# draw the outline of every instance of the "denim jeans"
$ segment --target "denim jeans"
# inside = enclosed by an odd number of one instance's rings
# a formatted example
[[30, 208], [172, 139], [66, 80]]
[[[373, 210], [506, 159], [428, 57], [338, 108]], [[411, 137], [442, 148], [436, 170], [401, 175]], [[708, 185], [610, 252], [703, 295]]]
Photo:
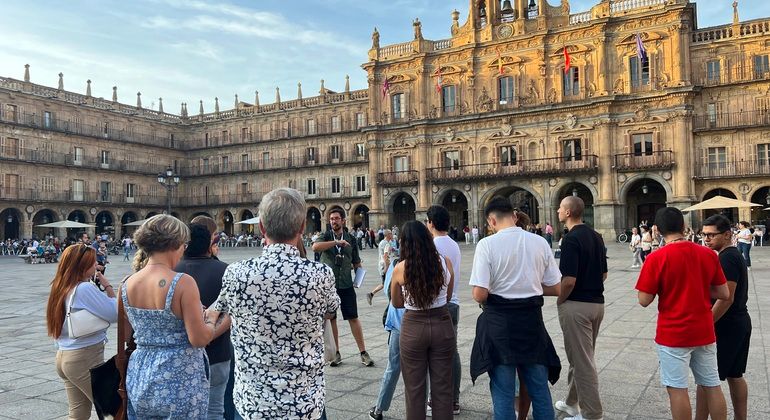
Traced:
[[209, 401], [207, 416], [208, 420], [219, 420], [224, 418], [224, 402], [225, 392], [229, 377], [230, 371], [230, 360], [217, 363], [210, 365], [210, 378]]
[[400, 333], [398, 330], [391, 330], [389, 337], [389, 342], [388, 363], [384, 371], [380, 389], [376, 405], [376, 409], [382, 411], [387, 411], [390, 407], [395, 389], [399, 379], [401, 369], [400, 366], [400, 347], [399, 343]]
[[[236, 409], [234, 415], [234, 420], [250, 420], [248, 419], [243, 418], [237, 410]], [[327, 418], [326, 413], [325, 408], [320, 418], [318, 419], [321, 420], [327, 420]]]
[[751, 266], [750, 250], [752, 245], [750, 243], [746, 243], [738, 242], [737, 245], [738, 250], [740, 251], [744, 258], [747, 266], [748, 267], [750, 268]]
[[[515, 382], [517, 365], [497, 365], [489, 372], [490, 380], [490, 389], [492, 397], [494, 420], [516, 419], [514, 407], [516, 386]], [[548, 381], [548, 371], [545, 365], [519, 365], [521, 378], [527, 386], [527, 390], [532, 401], [533, 414], [534, 420], [553, 420], [555, 416]]]

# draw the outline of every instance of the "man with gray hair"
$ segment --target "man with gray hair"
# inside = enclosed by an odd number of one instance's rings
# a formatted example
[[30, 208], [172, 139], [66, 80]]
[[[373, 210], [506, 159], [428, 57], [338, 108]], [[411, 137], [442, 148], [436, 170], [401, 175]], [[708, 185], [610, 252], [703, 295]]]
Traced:
[[231, 331], [235, 357], [235, 404], [237, 411], [236, 419], [272, 418], [325, 419], [325, 396], [323, 327], [324, 319], [333, 316], [339, 307], [339, 298], [335, 290], [335, 279], [332, 270], [324, 264], [301, 257], [297, 246], [305, 229], [306, 203], [298, 191], [288, 188], [279, 188], [265, 195], [259, 207], [259, 228], [267, 244], [261, 256], [231, 264], [224, 273], [222, 291], [213, 306], [214, 310], [229, 313], [233, 321]]
[[391, 229], [384, 229], [384, 238], [378, 245], [378, 269], [382, 282], [375, 287], [371, 292], [367, 294], [367, 301], [369, 305], [372, 305], [372, 300], [375, 294], [382, 290], [384, 286], [385, 275], [392, 259], [394, 253], [391, 242], [393, 239], [393, 235]]

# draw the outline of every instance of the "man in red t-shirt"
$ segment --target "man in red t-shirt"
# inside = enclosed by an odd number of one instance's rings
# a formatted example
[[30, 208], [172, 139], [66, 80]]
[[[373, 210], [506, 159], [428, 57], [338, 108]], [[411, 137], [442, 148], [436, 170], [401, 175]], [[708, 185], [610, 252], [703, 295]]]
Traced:
[[665, 240], [666, 246], [648, 256], [642, 268], [636, 287], [640, 304], [646, 308], [658, 294], [658, 317], [656, 337], [662, 385], [667, 387], [673, 420], [691, 419], [692, 413], [687, 389], [689, 372], [691, 368], [696, 384], [704, 388], [711, 418], [717, 420], [726, 420], [726, 403], [721, 389], [717, 366], [715, 334], [711, 309], [711, 299], [729, 299], [729, 291], [717, 255], [709, 249], [686, 240], [684, 236], [684, 219], [680, 210], [667, 206], [656, 213], [655, 223]]

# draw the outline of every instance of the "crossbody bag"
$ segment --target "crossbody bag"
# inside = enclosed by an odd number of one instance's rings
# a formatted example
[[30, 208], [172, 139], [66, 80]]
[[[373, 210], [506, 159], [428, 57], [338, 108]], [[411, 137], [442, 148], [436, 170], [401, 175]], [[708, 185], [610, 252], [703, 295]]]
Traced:
[[95, 315], [86, 309], [73, 311], [72, 306], [77, 290], [77, 285], [68, 300], [66, 318], [69, 336], [73, 338], [77, 338], [90, 335], [106, 329], [110, 326], [109, 322]]

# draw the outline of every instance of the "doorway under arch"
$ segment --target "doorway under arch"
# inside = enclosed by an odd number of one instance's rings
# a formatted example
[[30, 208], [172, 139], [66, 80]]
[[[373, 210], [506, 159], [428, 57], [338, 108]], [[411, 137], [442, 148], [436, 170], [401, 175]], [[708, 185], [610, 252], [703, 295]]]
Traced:
[[322, 216], [320, 210], [317, 208], [311, 206], [307, 208], [306, 217], [306, 233], [311, 234], [322, 231]]
[[233, 236], [234, 219], [232, 214], [230, 211], [226, 211], [223, 213], [222, 220], [224, 229], [223, 229], [225, 233], [229, 236]]
[[642, 178], [633, 182], [627, 190], [625, 199], [627, 216], [625, 229], [630, 229], [641, 224], [653, 225], [656, 212], [661, 208], [666, 207], [667, 200], [666, 189], [658, 181], [648, 178]]
[[[738, 222], [738, 212], [736, 208], [730, 208], [728, 209], [711, 209], [703, 210], [702, 217], [703, 215], [703, 220], [713, 215], [720, 214], [726, 217], [734, 224]], [[736, 195], [732, 192], [726, 189], [718, 188], [709, 191], [703, 196], [703, 201], [710, 199], [717, 196], [720, 196], [733, 199], [737, 199]]]
[[45, 238], [49, 234], [57, 236], [53, 228], [41, 227], [36, 227], [42, 224], [46, 224], [58, 221], [58, 217], [54, 211], [49, 209], [40, 209], [33, 217], [33, 235], [40, 239]]
[[[441, 203], [442, 206], [446, 208], [449, 213], [450, 219], [450, 234], [454, 232], [462, 232], [463, 228], [469, 224], [468, 203], [466, 195], [457, 190], [453, 189], [446, 192]], [[453, 239], [457, 240], [459, 238], [455, 237]]]
[[[240, 229], [242, 233], [248, 234], [252, 234], [255, 230], [255, 225], [249, 224], [242, 224]], [[241, 212], [240, 221], [243, 221], [254, 218], [254, 213], [250, 210], [246, 209]]]
[[513, 186], [507, 186], [499, 189], [489, 196], [488, 200], [483, 204], [485, 205], [494, 198], [499, 196], [507, 198], [511, 203], [514, 208], [527, 214], [530, 218], [533, 224], [540, 223], [540, 204], [537, 198], [531, 192], [519, 187]]
[[21, 223], [23, 219], [22, 212], [15, 208], [5, 208], [0, 214], [0, 226], [2, 227], [2, 231], [0, 231], [0, 239], [21, 239]]
[[112, 214], [108, 211], [102, 211], [97, 214], [95, 219], [96, 223], [96, 233], [101, 234], [105, 232], [109, 235], [114, 233], [114, 222]]
[[393, 213], [392, 220], [395, 226], [401, 229], [404, 223], [415, 219], [416, 204], [412, 196], [404, 192], [400, 192], [394, 197], [392, 209]]
[[585, 206], [583, 214], [583, 222], [588, 225], [594, 228], [594, 198], [590, 189], [583, 184], [578, 182], [573, 182], [564, 186], [559, 192], [557, 201], [554, 208], [558, 209], [562, 199], [568, 196], [575, 196], [581, 198], [583, 201]]
[[366, 205], [362, 204], [357, 206], [356, 207], [352, 215], [351, 214], [352, 224], [354, 228], [369, 227], [369, 218], [368, 214], [370, 210]]

